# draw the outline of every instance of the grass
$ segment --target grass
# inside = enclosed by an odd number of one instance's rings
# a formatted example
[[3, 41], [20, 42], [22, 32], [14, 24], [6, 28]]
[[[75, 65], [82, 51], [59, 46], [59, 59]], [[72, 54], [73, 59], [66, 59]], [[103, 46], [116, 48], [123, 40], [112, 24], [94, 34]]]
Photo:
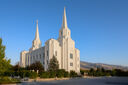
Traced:
[[10, 84], [21, 83], [19, 79], [12, 78], [6, 77], [0, 77], [0, 84]]

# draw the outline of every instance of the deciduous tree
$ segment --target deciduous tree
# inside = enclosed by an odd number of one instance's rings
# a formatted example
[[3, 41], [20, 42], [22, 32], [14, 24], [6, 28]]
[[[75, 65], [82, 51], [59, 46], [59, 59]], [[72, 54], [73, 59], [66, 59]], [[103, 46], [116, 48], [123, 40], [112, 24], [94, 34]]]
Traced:
[[44, 68], [42, 64], [38, 61], [30, 65], [29, 69], [32, 70], [34, 70], [36, 73], [38, 69], [39, 72], [44, 71]]
[[8, 70], [11, 66], [10, 64], [10, 60], [7, 60], [5, 57], [5, 47], [2, 43], [2, 39], [0, 37], [0, 75], [3, 75], [4, 72]]

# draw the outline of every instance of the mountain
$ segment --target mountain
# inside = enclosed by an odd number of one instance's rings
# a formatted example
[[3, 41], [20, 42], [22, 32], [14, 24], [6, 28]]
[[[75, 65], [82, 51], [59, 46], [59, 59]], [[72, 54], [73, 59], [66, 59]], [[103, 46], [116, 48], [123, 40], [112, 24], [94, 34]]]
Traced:
[[114, 65], [105, 64], [101, 63], [93, 63], [82, 61], [80, 61], [80, 65], [81, 69], [88, 70], [91, 68], [96, 69], [98, 66], [98, 68], [102, 68], [102, 67], [107, 70], [117, 69], [126, 70], [124, 71], [128, 70], [128, 67], [124, 66]]

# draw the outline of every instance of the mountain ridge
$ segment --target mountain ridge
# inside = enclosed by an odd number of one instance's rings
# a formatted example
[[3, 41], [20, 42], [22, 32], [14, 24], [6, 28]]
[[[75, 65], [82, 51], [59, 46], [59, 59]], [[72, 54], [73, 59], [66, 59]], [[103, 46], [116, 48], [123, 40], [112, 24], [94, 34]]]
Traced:
[[101, 63], [93, 63], [84, 61], [80, 61], [80, 68], [86, 70], [88, 70], [92, 68], [94, 69], [99, 68], [103, 68], [107, 70], [118, 69], [125, 70], [123, 71], [128, 71], [128, 66], [114, 65]]

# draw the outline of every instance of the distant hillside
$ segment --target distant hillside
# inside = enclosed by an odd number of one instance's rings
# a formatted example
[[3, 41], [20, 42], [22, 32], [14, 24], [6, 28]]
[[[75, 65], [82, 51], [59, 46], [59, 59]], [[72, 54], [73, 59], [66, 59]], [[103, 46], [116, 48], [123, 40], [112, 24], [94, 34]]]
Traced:
[[99, 63], [91, 63], [83, 61], [80, 61], [80, 65], [81, 69], [90, 70], [88, 69], [92, 68], [96, 69], [97, 67], [101, 68], [102, 67], [107, 70], [117, 69], [128, 70], [128, 67], [116, 65], [112, 65]]

